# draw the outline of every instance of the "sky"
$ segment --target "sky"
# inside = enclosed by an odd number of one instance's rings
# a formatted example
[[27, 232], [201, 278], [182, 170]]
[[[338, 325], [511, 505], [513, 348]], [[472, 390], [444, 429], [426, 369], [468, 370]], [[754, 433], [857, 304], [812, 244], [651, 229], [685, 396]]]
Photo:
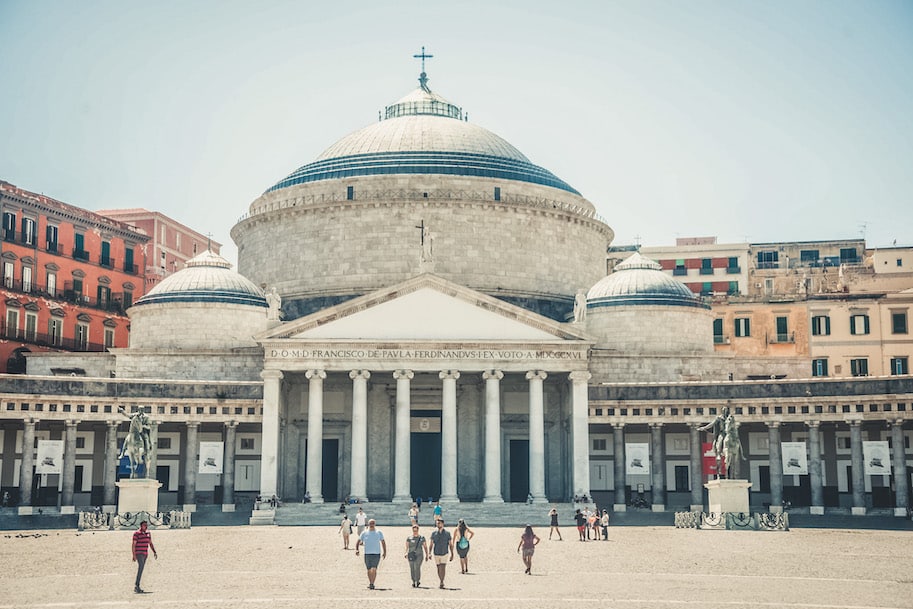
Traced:
[[722, 243], [866, 238], [869, 247], [913, 246], [913, 1], [867, 0], [740, 1], [622, 0], [543, 2], [528, 0], [437, 2], [184, 1], [0, 0], [0, 179], [89, 210], [141, 207], [161, 212], [224, 244], [223, 255], [237, 262], [229, 230], [266, 189], [347, 134], [376, 121], [378, 111], [417, 87], [420, 48], [435, 56], [426, 63], [431, 88], [468, 112], [470, 121], [492, 131], [581, 192], [616, 233], [613, 245], [671, 246], [678, 237], [715, 236]]

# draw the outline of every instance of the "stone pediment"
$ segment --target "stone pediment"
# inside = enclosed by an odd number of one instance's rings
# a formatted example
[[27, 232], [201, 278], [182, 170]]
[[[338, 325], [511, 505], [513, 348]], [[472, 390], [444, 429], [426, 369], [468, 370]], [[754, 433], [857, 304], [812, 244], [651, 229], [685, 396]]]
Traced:
[[590, 341], [583, 332], [508, 303], [430, 274], [423, 274], [399, 284], [373, 292], [276, 327], [256, 337], [261, 342], [289, 339], [324, 341], [341, 341], [500, 342], [544, 343], [567, 341]]

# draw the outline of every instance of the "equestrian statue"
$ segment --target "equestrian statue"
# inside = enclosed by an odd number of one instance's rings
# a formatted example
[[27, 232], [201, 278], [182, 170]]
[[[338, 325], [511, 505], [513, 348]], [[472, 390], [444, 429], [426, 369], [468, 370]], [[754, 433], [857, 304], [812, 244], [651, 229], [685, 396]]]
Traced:
[[698, 429], [698, 431], [710, 431], [713, 436], [712, 445], [717, 467], [717, 479], [725, 478], [730, 479], [735, 472], [739, 459], [745, 460], [738, 432], [738, 426], [728, 407], [723, 407], [721, 412], [714, 420]]
[[[130, 424], [119, 459], [128, 456], [130, 464], [130, 478], [149, 477], [148, 465], [152, 458], [154, 449], [151, 440], [151, 422], [149, 416], [144, 412], [136, 412], [129, 416], [121, 409], [121, 413], [129, 418]], [[141, 463], [144, 467], [144, 475], [140, 476], [137, 472]]]

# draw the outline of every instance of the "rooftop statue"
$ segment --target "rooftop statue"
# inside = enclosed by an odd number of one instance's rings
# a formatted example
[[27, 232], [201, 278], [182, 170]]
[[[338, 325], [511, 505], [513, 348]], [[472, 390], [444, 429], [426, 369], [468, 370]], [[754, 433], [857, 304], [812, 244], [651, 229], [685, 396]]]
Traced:
[[266, 294], [267, 305], [268, 303], [267, 320], [276, 321], [280, 320], [281, 304], [282, 300], [275, 287], [274, 287]]
[[574, 322], [577, 323], [585, 321], [587, 309], [587, 298], [586, 291], [582, 289], [579, 289], [576, 295], [573, 311], [574, 317]]

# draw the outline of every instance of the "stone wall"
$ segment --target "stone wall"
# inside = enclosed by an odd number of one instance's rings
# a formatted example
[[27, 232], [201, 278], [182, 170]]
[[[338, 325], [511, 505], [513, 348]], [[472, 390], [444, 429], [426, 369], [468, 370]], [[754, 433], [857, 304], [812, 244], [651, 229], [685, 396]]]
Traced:
[[77, 353], [38, 352], [26, 354], [26, 374], [34, 376], [51, 376], [68, 375], [98, 378], [106, 378], [111, 376], [115, 366], [114, 356], [109, 353]]
[[804, 378], [810, 375], [810, 362], [804, 358], [771, 357], [761, 358], [738, 357], [722, 354], [686, 355], [645, 355], [641, 356], [623, 355], [609, 350], [595, 349], [590, 352], [590, 371], [593, 375], [590, 386], [602, 383], [653, 383], [695, 381], [728, 381], [731, 373], [734, 380], [763, 377], [785, 378]]
[[713, 317], [711, 311], [695, 307], [634, 305], [599, 307], [587, 310], [586, 331], [598, 339], [597, 347], [615, 350], [628, 354], [713, 353]]
[[181, 349], [152, 351], [141, 349], [124, 350], [117, 353], [116, 377], [120, 378], [194, 380], [261, 381], [260, 373], [263, 368], [263, 351], [258, 347], [228, 351], [194, 351]]
[[256, 346], [252, 336], [267, 329], [266, 309], [259, 307], [218, 303], [170, 303], [148, 304], [132, 307], [128, 312], [131, 322], [130, 349], [168, 349], [185, 348], [208, 349], [226, 349]]
[[[263, 196], [286, 198], [252, 206], [259, 212], [239, 222], [231, 231], [239, 249], [239, 272], [259, 285], [276, 286], [285, 300], [360, 294], [402, 281], [427, 269], [449, 280], [497, 296], [525, 297], [573, 296], [579, 288], [588, 288], [605, 275], [605, 250], [613, 235], [610, 228], [592, 215], [590, 203], [570, 193], [536, 185], [475, 178], [435, 176], [359, 177], [331, 183], [305, 184]], [[420, 224], [424, 222], [433, 235], [433, 268], [421, 266]], [[304, 196], [316, 187], [345, 193], [346, 185], [355, 185], [354, 201]], [[492, 199], [495, 186], [502, 187], [501, 202]]]

